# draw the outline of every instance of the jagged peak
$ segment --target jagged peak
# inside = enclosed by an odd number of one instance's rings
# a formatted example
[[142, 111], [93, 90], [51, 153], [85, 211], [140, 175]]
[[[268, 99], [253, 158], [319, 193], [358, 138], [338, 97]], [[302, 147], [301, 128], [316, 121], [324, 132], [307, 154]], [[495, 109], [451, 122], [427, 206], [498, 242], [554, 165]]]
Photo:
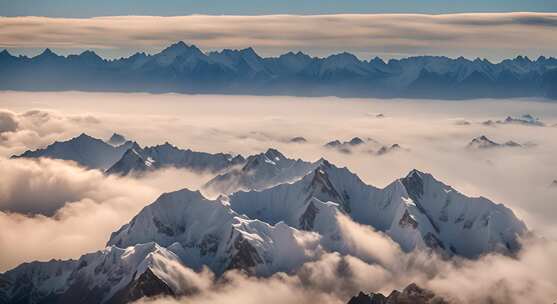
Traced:
[[248, 47], [248, 48], [241, 49], [239, 52], [245, 55], [247, 55], [259, 57], [259, 56], [252, 47]]
[[7, 49], [5, 49], [0, 52], [0, 56], [9, 57], [15, 57], [11, 55]]
[[91, 50], [87, 50], [83, 51], [83, 52], [78, 55], [80, 56], [92, 56], [101, 58], [93, 51]]
[[33, 58], [38, 58], [55, 57], [59, 57], [59, 55], [58, 55], [51, 50], [50, 48], [46, 48], [44, 51], [35, 57]]
[[272, 160], [274, 160], [277, 158], [281, 159], [285, 159], [286, 158], [281, 152], [274, 148], [269, 148], [264, 154], [264, 155]]
[[190, 48], [186, 43], [182, 41], [177, 41], [179, 42], [176, 42], [167, 47], [165, 50], [172, 49], [186, 49]]
[[93, 137], [83, 132], [84, 133], [82, 133], [76, 137], [72, 138], [73, 139], [81, 141], [86, 140], [100, 140], [98, 139]]
[[318, 167], [324, 166], [322, 167], [326, 168], [329, 168], [333, 166], [328, 160], [322, 157], [316, 162], [318, 163]]
[[124, 136], [118, 133], [113, 133], [110, 138], [109, 137], [108, 143], [115, 145], [119, 145], [125, 143], [127, 140]]
[[422, 174], [423, 176], [423, 172], [420, 171], [416, 169], [412, 169], [406, 176], [406, 178], [412, 177], [414, 176], [421, 177]]
[[415, 178], [424, 179], [425, 177], [429, 177], [433, 178], [431, 174], [414, 168], [415, 169], [410, 170], [410, 172], [406, 175], [404, 179], [408, 179]]
[[180, 41], [171, 45], [160, 52], [159, 54], [171, 54], [174, 56], [178, 56], [187, 53], [187, 52], [199, 54], [203, 54], [200, 49], [199, 49], [194, 45], [188, 45], [182, 41]]

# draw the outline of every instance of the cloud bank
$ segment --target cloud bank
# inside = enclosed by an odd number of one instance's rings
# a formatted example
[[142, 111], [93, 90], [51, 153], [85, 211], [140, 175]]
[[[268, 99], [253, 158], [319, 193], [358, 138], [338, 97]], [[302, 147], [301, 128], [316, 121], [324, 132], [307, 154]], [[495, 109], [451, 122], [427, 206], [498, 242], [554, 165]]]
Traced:
[[[7, 140], [0, 142], [0, 155], [5, 157], [47, 145], [56, 140], [65, 140], [84, 132], [99, 138], [107, 138], [115, 131], [144, 145], [155, 145], [167, 141], [179, 147], [198, 151], [239, 153], [246, 155], [263, 152], [270, 147], [276, 148], [289, 157], [314, 161], [323, 157], [340, 166], [346, 166], [369, 184], [381, 187], [406, 174], [413, 168], [432, 173], [435, 177], [469, 196], [483, 196], [508, 206], [533, 229], [548, 237], [557, 238], [557, 227], [554, 222], [556, 189], [550, 185], [557, 177], [554, 169], [557, 165], [555, 157], [557, 129], [557, 105], [553, 103], [519, 100], [504, 101], [484, 100], [460, 102], [413, 100], [396, 100], [278, 97], [190, 95], [170, 94], [82, 93], [78, 92], [34, 93], [2, 92], [0, 96], [0, 107], [4, 107], [18, 122], [18, 130], [1, 133]], [[346, 155], [322, 146], [332, 140], [349, 140], [355, 136], [377, 140], [382, 144], [399, 144], [408, 150], [377, 156], [362, 150]], [[531, 142], [537, 145], [529, 148], [476, 151], [465, 148], [471, 139], [483, 134], [500, 143], [510, 140], [521, 143]], [[534, 127], [512, 124], [489, 126], [481, 124], [487, 120], [500, 120], [509, 115], [515, 117], [527, 113], [540, 117], [548, 127]], [[176, 190], [192, 182], [199, 183], [200, 179], [178, 170], [173, 178], [165, 179], [164, 174], [159, 175], [162, 187], [169, 180]], [[37, 109], [54, 117], [47, 120], [34, 119], [39, 123], [33, 124], [22, 120], [23, 114]], [[303, 144], [291, 144], [288, 139], [302, 135], [308, 142]], [[377, 113], [382, 113], [384, 117], [377, 119]], [[88, 119], [101, 123], [88, 123]], [[454, 121], [467, 121], [464, 125]]]
[[[315, 160], [322, 156], [341, 166], [347, 166], [370, 184], [383, 186], [414, 168], [432, 172], [436, 177], [468, 195], [482, 195], [513, 208], [525, 222], [550, 240], [524, 240], [524, 250], [515, 258], [492, 254], [475, 261], [457, 260], [451, 262], [419, 252], [407, 254], [382, 234], [343, 217], [339, 218], [340, 232], [347, 245], [342, 254], [319, 252], [318, 259], [303, 265], [294, 272], [257, 280], [232, 271], [225, 278], [227, 283], [213, 281], [213, 276], [206, 271], [198, 274], [173, 264], [173, 271], [181, 273], [185, 286], [196, 293], [185, 299], [154, 299], [147, 302], [176, 303], [270, 302], [275, 303], [343, 303], [360, 290], [388, 292], [414, 282], [458, 303], [543, 303], [557, 299], [557, 276], [550, 266], [557, 257], [555, 188], [549, 187], [555, 176], [557, 141], [557, 104], [525, 100], [501, 101], [482, 100], [462, 102], [320, 98], [127, 94], [66, 92], [48, 93], [0, 92], [0, 142], [2, 182], [0, 186], [0, 272], [26, 261], [76, 257], [103, 247], [110, 234], [163, 192], [185, 187], [196, 189], [208, 178], [180, 170], [163, 170], [139, 179], [108, 177], [95, 170], [87, 170], [67, 161], [8, 159], [11, 154], [69, 138], [83, 132], [105, 138], [115, 131], [148, 145], [168, 141], [181, 147], [202, 151], [252, 154], [274, 146], [289, 156]], [[361, 151], [345, 154], [322, 148], [323, 144], [333, 139], [348, 140], [354, 136], [369, 137], [384, 143], [398, 143], [410, 150], [378, 156]], [[465, 148], [469, 141], [481, 133], [499, 141], [510, 139], [538, 144], [532, 148], [471, 151]], [[485, 126], [482, 121], [520, 115], [526, 113], [540, 117], [549, 127], [510, 125]], [[301, 135], [309, 141], [303, 144], [288, 143], [288, 139]]]
[[18, 159], [0, 159], [0, 169], [3, 177], [0, 186], [0, 246], [2, 250], [0, 257], [0, 271], [5, 271], [25, 261], [76, 258], [85, 253], [104, 248], [110, 234], [138, 213], [143, 207], [151, 202], [163, 192], [173, 191], [185, 187], [196, 189], [208, 178], [182, 170], [171, 169], [147, 175], [139, 179], [106, 176], [98, 170], [89, 170], [79, 167], [73, 162], [45, 159], [36, 160]]
[[192, 43], [206, 50], [253, 47], [264, 55], [273, 55], [292, 50], [301, 50], [320, 56], [342, 51], [350, 51], [366, 59], [376, 55], [387, 57], [398, 57], [411, 55], [436, 54], [452, 56], [481, 57], [496, 60], [521, 54], [535, 57], [541, 55], [551, 56], [557, 54], [557, 40], [554, 33], [557, 28], [557, 13], [470, 13], [437, 15], [417, 14], [359, 14], [313, 15], [218, 16], [198, 15], [169, 17], [151, 16], [121, 16], [86, 18], [0, 17], [0, 47], [20, 50], [50, 47], [66, 53], [84, 49], [95, 49], [108, 56], [128, 55], [134, 50], [157, 51], [171, 43], [180, 40]]
[[[159, 304], [180, 303], [203, 304], [228, 302], [235, 303], [346, 303], [349, 298], [360, 291], [389, 293], [394, 289], [400, 289], [413, 282], [432, 290], [445, 299], [456, 304], [499, 303], [540, 303], [549, 302], [557, 296], [557, 275], [545, 266], [557, 256], [557, 243], [538, 240], [530, 240], [524, 243], [524, 250], [515, 258], [493, 254], [482, 257], [477, 260], [444, 260], [436, 256], [422, 252], [404, 253], [391, 241], [375, 231], [357, 224], [348, 219], [341, 219], [343, 236], [349, 235], [360, 243], [368, 243], [372, 240], [389, 245], [373, 247], [369, 245], [368, 250], [346, 255], [335, 253], [323, 253], [317, 260], [306, 263], [290, 274], [279, 273], [267, 278], [248, 277], [236, 271], [227, 272], [221, 280], [213, 281], [213, 276], [207, 274], [206, 270], [197, 275], [197, 280], [188, 280], [188, 287], [194, 281], [198, 287], [194, 293], [182, 298], [165, 298], [143, 299], [136, 303], [155, 303]], [[390, 256], [390, 259], [369, 262], [377, 256]], [[191, 277], [191, 271], [183, 271]]]

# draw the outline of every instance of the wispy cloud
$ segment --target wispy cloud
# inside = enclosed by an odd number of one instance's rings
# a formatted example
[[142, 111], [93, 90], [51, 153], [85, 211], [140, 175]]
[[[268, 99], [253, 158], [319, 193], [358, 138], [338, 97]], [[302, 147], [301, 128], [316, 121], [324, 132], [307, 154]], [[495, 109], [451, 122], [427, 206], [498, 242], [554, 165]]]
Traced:
[[21, 50], [49, 47], [66, 52], [84, 49], [95, 49], [108, 56], [126, 55], [136, 50], [157, 51], [172, 42], [180, 40], [195, 44], [206, 50], [226, 48], [242, 48], [251, 46], [264, 55], [273, 55], [289, 50], [303, 50], [315, 55], [323, 55], [340, 51], [351, 51], [363, 57], [378, 55], [389, 57], [422, 54], [440, 54], [452, 56], [483, 57], [498, 59], [520, 54], [533, 56], [557, 54], [557, 39], [554, 34], [557, 29], [557, 13], [475, 13], [437, 15], [415, 14], [351, 14], [302, 16], [298, 15], [234, 16], [217, 16], [199, 15], [168, 17], [150, 16], [121, 16], [86, 18], [80, 19], [36, 17], [0, 17], [0, 47]]

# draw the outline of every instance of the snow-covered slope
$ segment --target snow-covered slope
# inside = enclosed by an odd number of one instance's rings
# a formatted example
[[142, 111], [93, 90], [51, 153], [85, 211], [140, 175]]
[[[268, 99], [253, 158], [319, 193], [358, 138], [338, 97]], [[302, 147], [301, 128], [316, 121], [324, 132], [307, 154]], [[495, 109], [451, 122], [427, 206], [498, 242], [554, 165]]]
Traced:
[[143, 244], [138, 244], [124, 249], [112, 246], [96, 252], [83, 255], [79, 260], [36, 262], [22, 265], [1, 275], [1, 279], [6, 281], [4, 288], [0, 288], [0, 293], [4, 293], [9, 303], [125, 303], [138, 299], [143, 296], [150, 296], [162, 294], [177, 295], [187, 293], [180, 276], [183, 271], [188, 271], [175, 254], [153, 242]]
[[200, 192], [194, 192], [184, 189], [179, 191], [163, 194], [152, 204], [146, 207], [127, 224], [111, 235], [108, 245], [123, 247], [154, 241], [176, 253], [189, 268], [198, 269], [205, 264], [217, 274], [229, 269], [238, 268], [260, 275], [269, 275], [277, 271], [286, 271], [294, 268], [308, 259], [306, 244], [301, 241], [301, 236], [309, 233], [297, 231], [283, 223], [279, 223], [273, 226], [258, 220], [252, 220], [233, 211], [225, 202], [218, 200], [209, 200], [202, 196]]
[[517, 237], [526, 231], [525, 225], [515, 217], [510, 209], [483, 198], [469, 198], [435, 179], [431, 175], [414, 170], [406, 177], [392, 183], [382, 190], [365, 184], [355, 175], [345, 168], [338, 168], [328, 162], [324, 161], [317, 169], [297, 182], [290, 184], [284, 184], [262, 191], [238, 192], [231, 195], [229, 201], [231, 207], [239, 213], [273, 224], [282, 221], [293, 227], [316, 231], [324, 235], [335, 224], [334, 213], [329, 209], [334, 206], [351, 217], [356, 222], [371, 226], [377, 230], [385, 232], [405, 250], [426, 246], [435, 248], [446, 253], [472, 257], [494, 250], [509, 251], [518, 249]]
[[61, 142], [56, 142], [50, 145], [45, 148], [32, 151], [27, 151], [20, 155], [12, 157], [36, 158], [43, 157], [67, 160], [72, 160], [88, 168], [107, 169], [119, 159], [133, 144], [130, 140], [120, 145], [114, 146], [101, 140], [82, 133], [82, 134], [67, 141]]
[[295, 160], [287, 158], [276, 149], [269, 149], [264, 153], [257, 154], [248, 157], [242, 167], [233, 168], [227, 172], [217, 176], [211, 180], [204, 186], [205, 190], [223, 194], [229, 194], [241, 190], [262, 190], [279, 184], [293, 181], [302, 177], [308, 173], [318, 165], [318, 162], [314, 163], [307, 162], [300, 159]]
[[242, 164], [245, 160], [241, 155], [235, 156], [222, 153], [212, 154], [204, 152], [198, 152], [188, 149], [186, 150], [180, 149], [168, 143], [164, 143], [166, 144], [142, 148], [136, 144], [130, 147], [120, 159], [111, 167], [107, 171], [108, 174], [126, 175], [132, 172], [139, 173], [150, 170], [166, 167], [185, 168], [197, 171], [219, 172], [235, 165]]
[[[218, 275], [230, 269], [241, 269], [253, 275], [268, 276], [281, 271], [293, 271], [305, 262], [315, 260], [325, 251], [360, 256], [346, 236], [345, 218], [349, 217], [355, 222], [372, 227], [390, 237], [405, 251], [430, 248], [447, 256], [458, 255], [471, 258], [493, 251], [509, 253], [519, 249], [518, 237], [528, 232], [526, 226], [508, 208], [482, 197], [467, 197], [429, 174], [415, 170], [381, 189], [367, 184], [346, 168], [339, 168], [323, 159], [315, 163], [288, 159], [275, 150], [271, 149], [264, 153], [249, 157], [238, 175], [220, 180], [224, 189], [239, 187], [237, 180], [242, 180], [242, 186], [260, 190], [238, 191], [211, 201], [199, 192], [185, 189], [161, 195], [156, 201], [142, 209], [131, 221], [112, 233], [105, 249], [84, 255], [78, 260], [25, 263], [0, 276], [0, 303], [124, 303], [146, 296], [161, 294], [180, 295], [192, 290], [183, 284], [183, 274], [201, 270], [205, 265]], [[136, 143], [121, 160], [145, 171], [157, 163], [177, 163], [192, 152], [166, 145], [142, 149]], [[229, 167], [231, 161], [223, 154], [200, 154], [194, 164], [215, 164], [197, 160], [217, 159]]]
[[67, 282], [71, 274], [77, 265], [77, 261], [73, 260], [68, 260], [64, 261], [58, 260], [53, 260], [46, 262], [38, 262], [24, 263], [13, 269], [3, 274], [0, 274], [0, 281], [5, 282], [0, 287], [0, 300], [3, 296], [7, 301], [1, 303], [37, 303], [43, 299], [53, 299], [63, 292], [67, 289]]

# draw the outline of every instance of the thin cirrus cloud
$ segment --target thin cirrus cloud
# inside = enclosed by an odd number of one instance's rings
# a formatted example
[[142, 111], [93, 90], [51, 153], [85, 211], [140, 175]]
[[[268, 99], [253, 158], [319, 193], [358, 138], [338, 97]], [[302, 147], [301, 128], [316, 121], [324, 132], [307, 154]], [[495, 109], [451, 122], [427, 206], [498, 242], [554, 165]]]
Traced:
[[432, 15], [422, 14], [360, 14], [304, 15], [222, 16], [196, 15], [170, 17], [150, 16], [122, 16], [83, 18], [13, 17], [0, 17], [0, 47], [24, 53], [48, 47], [66, 54], [85, 49], [93, 49], [108, 57], [125, 56], [137, 51], [155, 52], [175, 41], [182, 40], [206, 50], [253, 47], [263, 55], [274, 55], [291, 50], [301, 50], [319, 56], [341, 51], [350, 51], [364, 58], [376, 55], [388, 58], [424, 54], [436, 54], [452, 56], [483, 57], [494, 60], [519, 55], [535, 57], [540, 55], [553, 56], [557, 55], [557, 39], [554, 34], [557, 27], [557, 13], [479, 13]]

